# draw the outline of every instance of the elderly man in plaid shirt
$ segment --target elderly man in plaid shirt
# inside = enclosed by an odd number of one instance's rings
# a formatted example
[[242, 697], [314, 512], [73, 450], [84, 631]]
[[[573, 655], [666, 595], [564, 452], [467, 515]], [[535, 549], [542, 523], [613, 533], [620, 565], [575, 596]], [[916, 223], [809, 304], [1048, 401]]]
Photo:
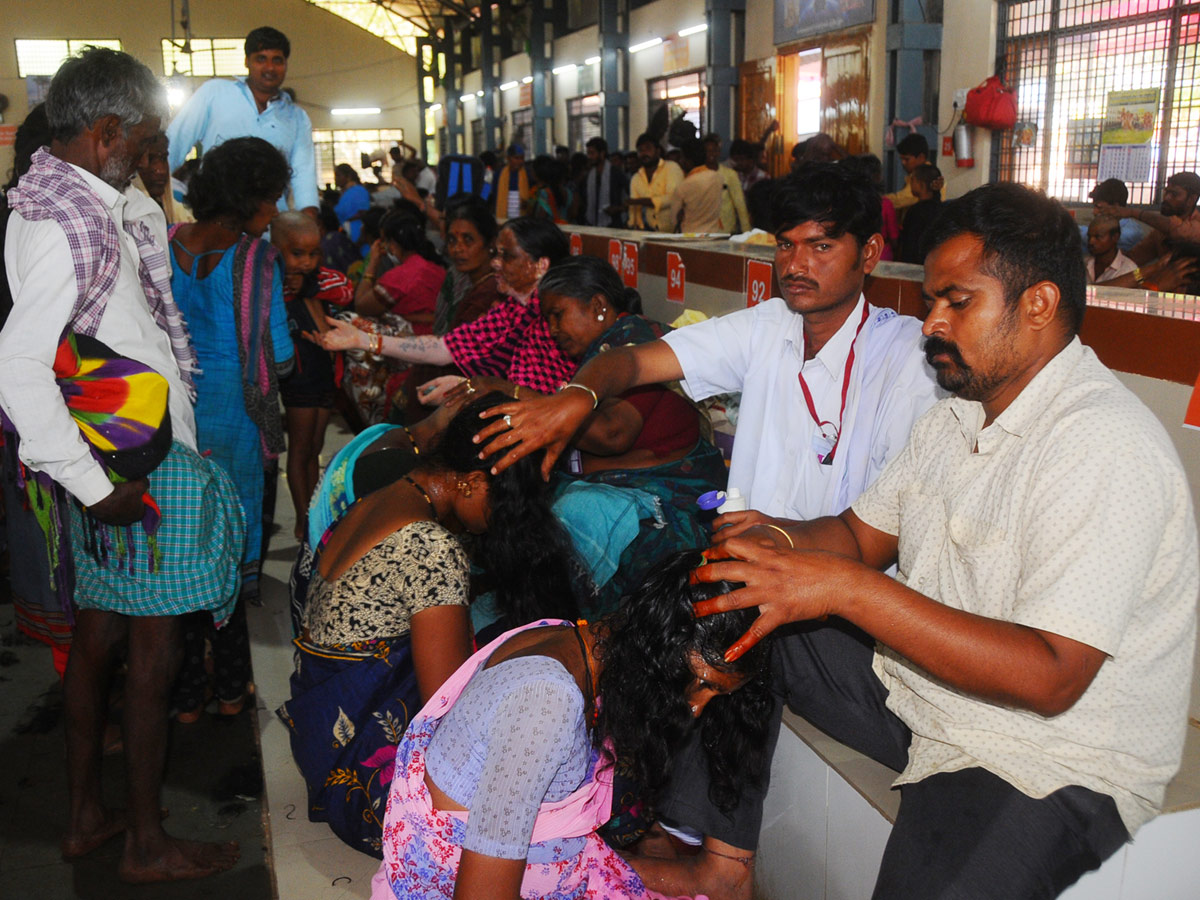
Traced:
[[[195, 356], [171, 292], [167, 251], [145, 219], [162, 211], [135, 191], [126, 191], [167, 110], [164, 91], [146, 66], [118, 51], [90, 48], [63, 64], [50, 86], [45, 105], [54, 140], [34, 155], [31, 169], [7, 195], [12, 211], [6, 234], [5, 258], [15, 306], [0, 336], [0, 404], [20, 439], [18, 453], [29, 477], [50, 485], [69, 509], [74, 586], [75, 634], [65, 677], [67, 762], [70, 814], [61, 852], [68, 858], [85, 855], [124, 831], [119, 877], [134, 883], [201, 877], [232, 867], [238, 858], [238, 845], [186, 841], [167, 835], [161, 824], [160, 797], [166, 750], [169, 690], [178, 665], [179, 614], [204, 608], [220, 623], [233, 611], [244, 528], [235, 490], [221, 471], [197, 454], [191, 401]], [[117, 355], [149, 368], [166, 380], [172, 445], [150, 476], [116, 483], [71, 416], [54, 371], [59, 345], [67, 333], [95, 338]], [[128, 641], [124, 731], [128, 810], [110, 811], [101, 803], [100, 762], [109, 684], [120, 648]], [[153, 538], [139, 525], [152, 505], [162, 516]], [[139, 386], [129, 382], [130, 396], [138, 396]]]

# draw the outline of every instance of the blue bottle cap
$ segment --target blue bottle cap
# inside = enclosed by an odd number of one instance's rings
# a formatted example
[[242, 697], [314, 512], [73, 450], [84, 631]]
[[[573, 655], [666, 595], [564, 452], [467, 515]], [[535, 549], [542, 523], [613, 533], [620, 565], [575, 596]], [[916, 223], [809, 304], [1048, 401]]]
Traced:
[[717, 508], [723, 504], [726, 498], [725, 491], [710, 491], [699, 496], [696, 501], [697, 505], [702, 509], [707, 510], [712, 510]]

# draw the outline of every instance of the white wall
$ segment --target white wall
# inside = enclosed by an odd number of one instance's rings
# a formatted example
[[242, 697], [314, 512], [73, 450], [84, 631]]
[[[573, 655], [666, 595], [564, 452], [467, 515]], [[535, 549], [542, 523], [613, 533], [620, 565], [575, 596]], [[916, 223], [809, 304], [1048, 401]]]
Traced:
[[[403, 128], [410, 144], [420, 135], [415, 59], [350, 23], [301, 0], [257, 0], [253, 4], [208, 0], [191, 0], [192, 34], [197, 37], [242, 37], [254, 28], [267, 23], [285, 32], [293, 44], [286, 85], [294, 89], [316, 128]], [[162, 0], [121, 0], [120, 4], [82, 3], [75, 0], [39, 0], [35, 8], [24, 0], [0, 0], [0, 13], [5, 39], [0, 45], [0, 91], [9, 97], [10, 107], [4, 116], [7, 123], [21, 123], [27, 111], [26, 83], [18, 77], [14, 38], [69, 38], [120, 39], [124, 49], [147, 64], [156, 74], [163, 75], [161, 40], [171, 36], [170, 5]], [[378, 116], [333, 119], [328, 110], [342, 106], [382, 108]], [[0, 148], [0, 172], [6, 176], [12, 162], [12, 147]]]

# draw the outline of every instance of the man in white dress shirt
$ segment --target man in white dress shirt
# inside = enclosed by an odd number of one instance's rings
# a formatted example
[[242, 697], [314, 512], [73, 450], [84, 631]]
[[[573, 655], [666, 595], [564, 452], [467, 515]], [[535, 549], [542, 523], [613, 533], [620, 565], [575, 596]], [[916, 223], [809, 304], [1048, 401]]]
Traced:
[[[166, 753], [169, 690], [179, 663], [179, 614], [209, 608], [219, 622], [228, 617], [235, 599], [244, 527], [236, 494], [226, 475], [196, 452], [191, 395], [196, 358], [169, 287], [170, 271], [161, 223], [148, 226], [145, 215], [163, 215], [150, 199], [127, 189], [167, 110], [164, 91], [147, 67], [122, 52], [94, 47], [64, 63], [50, 85], [45, 107], [54, 140], [34, 155], [31, 167], [8, 196], [13, 211], [6, 231], [5, 262], [15, 304], [0, 336], [0, 403], [19, 436], [19, 459], [50, 490], [68, 494], [74, 582], [75, 630], [64, 685], [70, 813], [61, 849], [65, 858], [83, 856], [125, 831], [119, 877], [137, 883], [199, 877], [230, 868], [238, 858], [237, 845], [184, 841], [164, 833], [159, 799]], [[113, 479], [72, 418], [55, 377], [56, 353], [66, 332], [94, 338], [122, 357], [141, 363], [165, 379], [173, 444], [147, 478]], [[123, 645], [128, 663], [123, 721], [128, 807], [122, 814], [104, 807], [100, 782], [100, 761], [110, 677]], [[155, 500], [162, 517], [144, 530], [148, 496]]]

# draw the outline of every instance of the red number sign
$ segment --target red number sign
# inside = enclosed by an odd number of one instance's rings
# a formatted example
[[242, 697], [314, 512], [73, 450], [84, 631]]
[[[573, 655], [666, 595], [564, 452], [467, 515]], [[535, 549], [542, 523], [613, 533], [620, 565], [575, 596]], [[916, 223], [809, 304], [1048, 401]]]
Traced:
[[582, 255], [582, 238], [580, 234], [576, 233], [572, 233], [570, 236], [570, 254], [574, 256]]
[[685, 292], [685, 266], [679, 253], [672, 251], [667, 251], [667, 301], [683, 304]]
[[765, 261], [751, 259], [747, 260], [745, 284], [746, 288], [747, 307], [752, 307], [768, 299], [771, 295], [772, 277], [773, 271], [772, 264]]
[[633, 242], [624, 242], [621, 263], [620, 273], [626, 287], [636, 289], [638, 285], [638, 245]]
[[613, 268], [619, 273], [621, 272], [622, 246], [621, 241], [614, 239], [610, 239], [608, 245], [608, 259]]

